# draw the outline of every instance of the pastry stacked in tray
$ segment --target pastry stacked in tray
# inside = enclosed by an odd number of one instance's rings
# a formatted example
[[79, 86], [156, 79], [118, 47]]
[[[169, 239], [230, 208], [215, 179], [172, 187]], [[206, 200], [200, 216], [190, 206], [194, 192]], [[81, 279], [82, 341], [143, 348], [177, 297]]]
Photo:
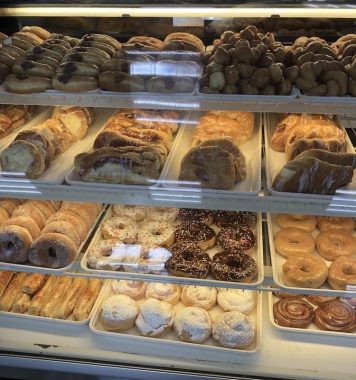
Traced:
[[281, 214], [275, 217], [275, 221], [281, 229], [274, 236], [274, 247], [277, 253], [286, 258], [282, 266], [284, 284], [289, 287], [304, 288], [319, 288], [327, 282], [331, 289], [346, 290], [348, 286], [356, 286], [356, 243], [355, 222], [354, 218], [338, 217], [329, 217], [286, 214]]
[[8, 271], [0, 271], [0, 311], [50, 318], [77, 321], [83, 321], [87, 319], [98, 296], [102, 286], [102, 281], [98, 279], [89, 279], [49, 275], [38, 273], [29, 274], [20, 272], [16, 273]]
[[[101, 205], [92, 203], [59, 202], [51, 201], [30, 200], [19, 205], [13, 204], [11, 217], [0, 224], [0, 262], [19, 264], [26, 264], [55, 269], [64, 267], [72, 263], [76, 256], [79, 248], [87, 237], [89, 231], [94, 224], [101, 209]], [[0, 206], [5, 207], [5, 201], [1, 201]], [[7, 208], [11, 202], [6, 200]]]
[[173, 275], [200, 279], [205, 278], [210, 274], [217, 280], [251, 283], [255, 281], [258, 274], [256, 261], [250, 256], [256, 250], [256, 238], [253, 231], [256, 225], [257, 219], [253, 213], [229, 211], [216, 211], [185, 209], [159, 208], [114, 205], [108, 216], [103, 222], [98, 240], [93, 242], [86, 256], [86, 265], [91, 269], [161, 274], [169, 273]]
[[22, 202], [23, 201], [15, 199], [7, 198], [0, 198], [0, 227], [4, 225], [12, 215], [12, 214], [15, 210]]
[[12, 143], [2, 151], [0, 158], [0, 164], [3, 172], [8, 172], [8, 175], [14, 175], [14, 172], [24, 174], [29, 178], [33, 179], [37, 178], [49, 168], [53, 160], [72, 146], [76, 142], [84, 138], [93, 120], [93, 113], [92, 109], [83, 107], [70, 107], [62, 106], [53, 108], [52, 117], [37, 125], [22, 131], [17, 135]]
[[96, 322], [93, 328], [147, 337], [167, 339], [200, 344], [217, 345], [229, 348], [248, 349], [256, 338], [256, 318], [251, 315], [255, 314], [256, 302], [256, 295], [251, 291], [206, 287], [182, 286], [166, 283], [148, 283], [133, 281], [112, 281], [111, 288], [98, 311], [100, 315], [100, 328]]
[[17, 105], [0, 105], [0, 140], [5, 137], [15, 129], [25, 124], [33, 117], [37, 110], [37, 106]]
[[200, 118], [192, 136], [191, 148], [183, 158], [180, 165], [179, 180], [186, 181], [191, 186], [195, 184], [202, 188], [206, 188], [227, 190], [232, 188], [238, 183], [244, 180], [247, 174], [246, 161], [245, 156], [239, 147], [251, 138], [254, 130], [254, 114], [249, 112], [235, 111], [230, 112], [218, 111], [209, 111]]
[[90, 182], [101, 182], [146, 185], [150, 184], [159, 177], [171, 148], [174, 137], [178, 127], [179, 115], [173, 111], [134, 110], [121, 109], [108, 119], [103, 129], [97, 136], [94, 142], [92, 152], [79, 154], [75, 159], [75, 166], [82, 180]]
[[353, 176], [356, 165], [356, 154], [347, 152], [346, 133], [338, 127], [337, 123], [326, 116], [320, 115], [291, 114], [284, 117], [279, 121], [270, 141], [272, 149], [281, 152], [285, 151], [287, 162], [273, 180], [272, 186], [276, 191], [287, 192], [334, 195], [338, 188], [345, 186], [353, 181]]
[[274, 322], [280, 326], [302, 329], [319, 330], [343, 333], [356, 333], [356, 307], [355, 299], [350, 298], [340, 299], [336, 297], [320, 296], [308, 295], [308, 296], [285, 293], [280, 294], [276, 293], [280, 299], [273, 304]]

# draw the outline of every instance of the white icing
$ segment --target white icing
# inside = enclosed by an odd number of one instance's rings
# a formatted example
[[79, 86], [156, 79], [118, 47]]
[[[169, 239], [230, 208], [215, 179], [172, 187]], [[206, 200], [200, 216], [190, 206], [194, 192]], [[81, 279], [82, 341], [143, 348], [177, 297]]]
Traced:
[[174, 304], [178, 303], [180, 296], [180, 290], [179, 286], [175, 284], [165, 283], [149, 283], [146, 290], [146, 298], [154, 298]]
[[211, 287], [189, 285], [183, 287], [182, 296], [182, 302], [189, 306], [193, 306], [200, 307], [207, 310], [211, 309], [216, 303], [217, 292], [215, 288]]
[[132, 281], [121, 280], [117, 281], [113, 281], [112, 284], [112, 288], [114, 292], [120, 294], [124, 294], [136, 300], [144, 298], [145, 293], [147, 285], [143, 282], [139, 281]]
[[105, 300], [102, 306], [102, 318], [109, 321], [113, 322], [122, 321], [128, 319], [135, 318], [139, 312], [138, 307], [136, 303], [133, 299], [126, 295], [115, 295]]
[[255, 307], [255, 299], [253, 291], [248, 290], [232, 289], [227, 289], [218, 292], [217, 301], [220, 307], [225, 311], [238, 311], [244, 314], [249, 315]]

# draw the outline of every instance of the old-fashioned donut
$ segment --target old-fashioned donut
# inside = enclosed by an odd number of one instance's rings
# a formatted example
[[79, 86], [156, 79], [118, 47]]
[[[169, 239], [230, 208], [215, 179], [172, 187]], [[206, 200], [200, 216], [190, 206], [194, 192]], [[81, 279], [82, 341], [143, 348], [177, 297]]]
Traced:
[[28, 259], [28, 252], [30, 245], [32, 242], [32, 238], [28, 230], [22, 227], [16, 226], [11, 225], [0, 228], [0, 262], [17, 263], [25, 263]]

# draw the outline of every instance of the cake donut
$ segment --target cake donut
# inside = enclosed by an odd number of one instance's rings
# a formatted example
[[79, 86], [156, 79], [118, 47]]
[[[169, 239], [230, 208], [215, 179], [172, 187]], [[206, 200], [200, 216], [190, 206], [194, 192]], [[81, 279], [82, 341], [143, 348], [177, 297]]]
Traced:
[[32, 240], [31, 236], [27, 229], [17, 226], [10, 225], [12, 226], [8, 226], [0, 228], [0, 262], [17, 263], [25, 263], [28, 259], [28, 251], [31, 244]]
[[55, 233], [59, 234], [64, 235], [71, 239], [74, 244], [75, 244], [78, 249], [79, 247], [81, 242], [77, 233], [72, 224], [68, 222], [64, 221], [55, 221], [57, 222], [46, 223], [46, 225], [42, 231], [41, 233], [43, 234], [48, 233]]
[[240, 253], [242, 249], [245, 253], [250, 253], [256, 244], [256, 240], [255, 236], [251, 230], [247, 227], [243, 226], [237, 226], [233, 228], [231, 227], [224, 228], [218, 233], [216, 241], [218, 246], [226, 252], [231, 253]]
[[278, 225], [282, 228], [292, 227], [299, 228], [308, 232], [312, 232], [316, 227], [317, 223], [316, 217], [315, 216], [296, 214], [279, 214], [276, 218]]
[[71, 263], [75, 258], [77, 252], [77, 248], [74, 242], [67, 236], [57, 233], [46, 233], [34, 240], [29, 250], [28, 257], [31, 264], [42, 267], [53, 268], [62, 268]]
[[140, 243], [145, 246], [153, 248], [156, 247], [164, 247], [169, 248], [174, 242], [174, 227], [167, 223], [163, 222], [150, 222], [140, 228], [137, 236]]
[[32, 218], [25, 216], [16, 216], [18, 217], [13, 217], [11, 218], [2, 225], [5, 226], [16, 226], [24, 228], [29, 232], [32, 238], [32, 240], [36, 239], [41, 233], [41, 232], [37, 225], [32, 219]]
[[157, 222], [161, 222], [172, 223], [175, 219], [178, 212], [178, 209], [174, 208], [168, 208], [158, 207], [160, 208], [154, 207], [149, 207], [147, 208], [146, 209], [146, 217], [150, 219]]
[[274, 319], [277, 324], [284, 327], [305, 328], [309, 326], [313, 322], [315, 315], [313, 307], [306, 302], [298, 298], [285, 298], [281, 299], [273, 305], [273, 309]]
[[198, 222], [203, 223], [209, 225], [211, 225], [213, 222], [212, 212], [210, 210], [200, 209], [180, 208], [176, 217], [178, 221], [185, 222]]
[[337, 229], [331, 229], [320, 233], [316, 239], [316, 245], [318, 253], [325, 259], [329, 261], [333, 261], [337, 258], [341, 256], [348, 256], [352, 255], [356, 253], [356, 239], [351, 235], [350, 231], [346, 231]]
[[197, 278], [205, 278], [208, 276], [210, 268], [210, 263], [211, 261], [209, 255], [195, 244], [191, 243], [177, 243], [171, 250], [172, 254], [170, 258], [167, 260], [165, 265], [171, 274], [177, 276]]
[[108, 35], [102, 34], [87, 34], [82, 37], [82, 41], [95, 41], [97, 42], [106, 44], [110, 46], [116, 50], [118, 50], [121, 48], [121, 44], [115, 39], [112, 37]]
[[77, 75], [65, 74], [58, 74], [53, 77], [51, 82], [53, 89], [60, 91], [69, 92], [85, 92], [94, 90], [98, 88], [98, 82], [96, 78], [92, 76]]
[[231, 348], [246, 348], [253, 340], [255, 336], [255, 331], [253, 326], [249, 318], [245, 315], [237, 311], [233, 311], [231, 312], [226, 312], [221, 314], [214, 320], [212, 336], [221, 346]]
[[197, 307], [187, 307], [177, 312], [174, 321], [174, 330], [179, 338], [183, 341], [187, 342], [196, 343], [202, 343], [206, 341], [210, 336], [212, 331], [212, 320], [209, 313], [205, 310]]
[[22, 75], [8, 74], [4, 82], [4, 87], [6, 91], [14, 93], [26, 94], [43, 92], [51, 88], [51, 79], [43, 77]]
[[253, 292], [248, 290], [232, 289], [226, 289], [218, 291], [217, 300], [218, 304], [222, 310], [227, 311], [238, 311], [246, 315], [251, 314], [255, 306], [255, 297]]
[[19, 206], [22, 203], [15, 199], [3, 199], [1, 200], [0, 201], [0, 207], [3, 209], [5, 209], [8, 215], [11, 216], [14, 211], [18, 205]]
[[136, 223], [133, 219], [126, 217], [114, 217], [104, 221], [101, 231], [102, 234], [105, 239], [116, 239], [124, 243], [130, 244], [135, 243], [139, 229], [138, 225]]
[[70, 211], [79, 216], [85, 223], [88, 229], [92, 226], [101, 207], [94, 203], [68, 202], [63, 202], [61, 206], [61, 211]]
[[181, 300], [185, 306], [192, 306], [208, 310], [212, 309], [216, 304], [217, 292], [216, 288], [210, 287], [190, 285], [185, 285], [182, 289]]
[[29, 214], [39, 228], [41, 230], [42, 230], [46, 222], [46, 217], [44, 213], [37, 207], [34, 205], [27, 202], [15, 208], [17, 209], [12, 214], [13, 217], [20, 216], [29, 216]]
[[48, 224], [53, 222], [57, 222], [64, 221], [71, 224], [72, 228], [76, 230], [75, 231], [79, 238], [81, 242], [84, 241], [88, 233], [88, 229], [84, 221], [76, 214], [68, 210], [69, 211], [58, 211], [49, 218], [47, 219], [46, 223]]
[[301, 254], [310, 255], [314, 252], [315, 248], [315, 243], [314, 239], [310, 233], [306, 231], [299, 228], [291, 227], [286, 227], [288, 228], [283, 228], [279, 231], [277, 233], [274, 238], [274, 243], [276, 251], [280, 254], [285, 257], [295, 254]]
[[257, 266], [256, 262], [252, 257], [245, 254], [236, 254], [224, 252], [220, 252], [215, 255], [212, 260], [211, 266], [211, 270], [213, 275], [215, 279], [226, 281], [241, 282], [248, 283], [253, 281], [257, 276]]
[[5, 223], [9, 218], [9, 214], [6, 209], [5, 209], [1, 207], [0, 208], [0, 226], [4, 225]]
[[323, 216], [318, 216], [317, 219], [317, 224], [320, 231], [323, 232], [332, 229], [332, 230], [339, 229], [345, 230], [347, 231], [351, 231], [355, 230], [355, 222], [354, 218], [345, 217]]
[[213, 221], [219, 228], [234, 227], [241, 225], [245, 226], [249, 228], [253, 228], [257, 222], [257, 218], [255, 213], [249, 212], [234, 211], [222, 210], [214, 210], [213, 213]]
[[145, 297], [145, 293], [147, 286], [146, 282], [138, 281], [117, 280], [112, 282], [112, 289], [115, 293], [120, 294], [124, 294], [130, 297], [135, 300], [137, 300], [141, 299]]
[[139, 222], [145, 219], [146, 215], [146, 208], [137, 206], [121, 205], [116, 204], [114, 205], [113, 206], [113, 214], [116, 216], [123, 217], [121, 216], [132, 218], [135, 222]]
[[344, 256], [340, 256], [331, 264], [329, 268], [327, 281], [332, 289], [346, 290], [348, 285], [356, 286], [356, 259], [350, 257]]
[[167, 302], [174, 306], [179, 302], [180, 296], [181, 291], [179, 285], [168, 283], [154, 283], [152, 282], [147, 285], [146, 293], [145, 294], [146, 298], [155, 298], [159, 300]]
[[176, 227], [175, 232], [175, 238], [178, 243], [193, 243], [203, 250], [207, 250], [215, 245], [216, 237], [215, 231], [207, 225], [199, 222], [185, 222]]

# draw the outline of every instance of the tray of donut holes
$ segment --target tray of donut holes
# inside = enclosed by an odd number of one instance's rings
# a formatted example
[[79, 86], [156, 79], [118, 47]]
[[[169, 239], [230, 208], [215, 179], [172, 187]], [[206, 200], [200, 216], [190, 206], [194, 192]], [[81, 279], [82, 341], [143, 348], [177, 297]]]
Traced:
[[12, 200], [0, 201], [0, 213], [7, 206], [7, 213], [0, 222], [0, 268], [18, 270], [25, 268], [44, 273], [63, 273], [71, 268], [76, 258], [82, 250], [102, 215], [104, 210], [101, 204], [95, 203], [67, 202], [36, 200], [15, 201], [10, 208], [9, 204]]
[[40, 120], [23, 129], [4, 146], [0, 150], [0, 179], [4, 181], [14, 181], [47, 184], [61, 184], [72, 166], [75, 156], [83, 151], [87, 150], [106, 121], [113, 111], [109, 109], [93, 109], [86, 107], [61, 106], [55, 107]]
[[103, 286], [103, 281], [99, 279], [88, 279], [77, 277], [73, 277], [49, 275], [41, 273], [29, 273], [5, 271], [0, 271], [0, 317], [6, 317], [36, 320], [45, 323], [77, 326], [86, 324], [90, 319], [94, 311], [96, 302], [100, 301], [101, 293]]
[[356, 298], [342, 298], [330, 296], [307, 295], [288, 293], [274, 293], [269, 292], [269, 314], [270, 320], [273, 326], [281, 331], [285, 331], [302, 334], [323, 335], [334, 337], [345, 337], [355, 339], [356, 335]]
[[123, 348], [125, 343], [146, 341], [158, 348], [170, 350], [180, 347], [188, 348], [193, 346], [204, 352], [226, 352], [232, 350], [238, 354], [245, 355], [255, 354], [260, 348], [262, 328], [261, 294], [250, 290], [231, 289], [195, 286], [191, 285], [181, 286], [176, 284], [134, 281], [115, 280], [106, 283], [101, 302], [97, 306], [89, 325], [92, 332], [101, 335], [116, 338]]
[[324, 295], [334, 294], [355, 296], [356, 274], [356, 235], [354, 218], [327, 216], [319, 216], [288, 214], [267, 214], [268, 222], [269, 239], [274, 281], [283, 291], [301, 293], [300, 290], [308, 288], [314, 289], [313, 293]]
[[318, 114], [289, 114], [280, 116], [266, 113], [264, 122], [267, 187], [271, 194], [280, 196], [331, 199], [335, 195], [344, 197], [356, 195], [356, 176], [354, 176], [354, 170], [356, 166], [356, 157], [354, 148], [341, 120]]
[[261, 154], [262, 118], [260, 114], [256, 113], [237, 111], [211, 111], [203, 113], [195, 113], [184, 130], [180, 144], [176, 148], [168, 163], [162, 179], [162, 186], [175, 188], [182, 187], [198, 188], [202, 193], [210, 193], [255, 195], [261, 190]]
[[261, 216], [250, 212], [198, 210], [190, 209], [164, 208], [137, 206], [112, 205], [104, 217], [81, 260], [81, 268], [87, 272], [140, 280], [154, 280], [163, 282], [230, 287], [234, 287], [237, 282], [241, 288], [253, 288], [262, 283], [264, 276]]

